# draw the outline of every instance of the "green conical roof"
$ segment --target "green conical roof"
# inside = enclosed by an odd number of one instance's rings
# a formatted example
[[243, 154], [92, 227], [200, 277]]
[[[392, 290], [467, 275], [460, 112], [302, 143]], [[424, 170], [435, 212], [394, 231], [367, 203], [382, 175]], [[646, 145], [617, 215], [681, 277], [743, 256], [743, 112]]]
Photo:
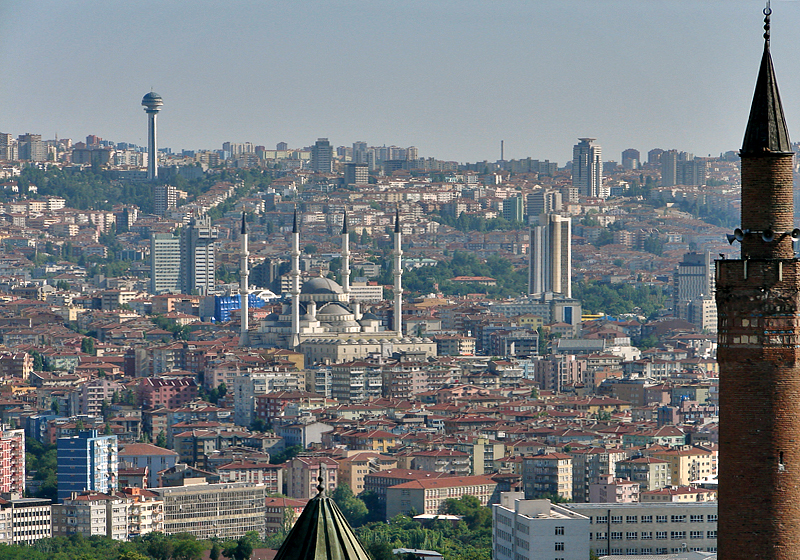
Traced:
[[332, 499], [324, 495], [324, 491], [320, 488], [319, 494], [309, 501], [294, 526], [285, 539], [274, 560], [370, 560], [369, 556], [339, 508]]

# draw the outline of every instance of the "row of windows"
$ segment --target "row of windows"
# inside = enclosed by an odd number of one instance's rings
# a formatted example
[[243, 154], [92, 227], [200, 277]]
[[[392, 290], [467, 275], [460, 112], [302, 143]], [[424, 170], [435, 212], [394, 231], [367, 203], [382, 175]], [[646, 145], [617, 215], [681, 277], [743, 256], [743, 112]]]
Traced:
[[[624, 535], [626, 540], [638, 540], [636, 539], [646, 540], [653, 539], [653, 532], [649, 531], [644, 531], [640, 532], [626, 532]], [[717, 539], [717, 530], [711, 531], [691, 531], [689, 535], [691, 539], [701, 539], [705, 538], [712, 539]], [[590, 540], [608, 540], [609, 534], [605, 532], [597, 532], [595, 533], [589, 533]], [[686, 539], [687, 531], [670, 531], [669, 538], [674, 539]], [[668, 535], [668, 531], [655, 531], [655, 538], [661, 540], [667, 539]], [[610, 540], [623, 540], [623, 532], [610, 532]]]
[[[656, 515], [656, 523], [666, 523], [669, 521], [673, 523], [682, 523], [687, 521], [687, 515]], [[637, 516], [625, 516], [625, 523], [653, 523], [653, 515], [642, 515], [641, 517]], [[609, 519], [607, 515], [604, 516], [590, 517], [590, 523], [599, 524], [603, 524], [608, 523]], [[705, 522], [705, 516], [701, 514], [689, 516], [689, 522], [694, 523], [700, 523]], [[619, 524], [623, 523], [623, 515], [615, 516], [611, 515], [611, 524]], [[707, 518], [707, 522], [712, 523], [717, 523], [717, 514], [708, 514]]]

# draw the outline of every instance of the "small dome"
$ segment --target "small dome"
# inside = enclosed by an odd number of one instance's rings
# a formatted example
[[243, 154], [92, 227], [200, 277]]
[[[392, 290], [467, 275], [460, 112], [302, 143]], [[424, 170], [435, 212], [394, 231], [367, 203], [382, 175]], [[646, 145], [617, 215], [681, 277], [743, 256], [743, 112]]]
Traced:
[[266, 321], [278, 321], [279, 319], [279, 315], [276, 313], [269, 313], [265, 318]]
[[351, 315], [351, 312], [346, 309], [340, 305], [336, 303], [329, 303], [321, 308], [318, 312], [318, 314], [323, 315], [332, 315], [336, 316], [341, 315]]
[[343, 293], [342, 287], [335, 282], [327, 278], [319, 278], [314, 278], [304, 283], [301, 290], [301, 294], [339, 294]]
[[379, 321], [379, 318], [371, 312], [367, 312], [362, 315], [361, 320], [364, 321], [368, 320], [369, 321]]

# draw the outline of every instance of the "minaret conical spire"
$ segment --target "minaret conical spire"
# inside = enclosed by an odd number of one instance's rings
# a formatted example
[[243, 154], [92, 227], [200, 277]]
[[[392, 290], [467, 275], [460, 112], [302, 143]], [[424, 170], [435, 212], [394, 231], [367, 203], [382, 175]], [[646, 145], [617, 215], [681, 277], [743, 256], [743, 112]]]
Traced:
[[297, 209], [296, 204], [294, 208], [292, 233], [298, 233], [297, 214]]
[[771, 9], [768, 4], [764, 11], [764, 48], [760, 67], [755, 87], [749, 118], [741, 151], [742, 156], [770, 153], [791, 153], [791, 144], [781, 102], [770, 50], [770, 21]]
[[241, 229], [240, 233], [242, 234], [246, 234], [247, 233], [246, 224], [246, 214], [244, 210], [242, 213]]

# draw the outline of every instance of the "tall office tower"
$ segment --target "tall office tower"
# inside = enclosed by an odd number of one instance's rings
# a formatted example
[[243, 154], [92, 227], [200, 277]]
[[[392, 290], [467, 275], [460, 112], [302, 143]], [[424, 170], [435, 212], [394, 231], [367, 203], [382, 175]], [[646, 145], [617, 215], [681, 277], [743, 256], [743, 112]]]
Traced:
[[8, 133], [0, 133], [0, 160], [11, 160], [16, 159], [14, 151], [12, 148], [15, 146], [12, 134]]
[[240, 234], [241, 238], [241, 245], [240, 282], [240, 305], [241, 313], [239, 346], [244, 347], [249, 346], [249, 242], [249, 235], [247, 229], [246, 218], [246, 214], [243, 210]]
[[202, 295], [210, 295], [215, 289], [215, 244], [219, 235], [216, 227], [212, 227], [210, 217], [204, 216], [199, 218], [192, 218], [187, 226], [182, 230], [180, 241], [181, 265], [181, 291], [186, 294], [195, 293]]
[[163, 101], [160, 95], [152, 91], [144, 96], [141, 103], [148, 117], [148, 180], [153, 180], [157, 178], [158, 172], [157, 126], [157, 115], [163, 105]]
[[559, 191], [544, 189], [537, 189], [528, 195], [527, 200], [527, 213], [532, 223], [538, 223], [540, 214], [561, 213], [563, 205], [563, 194]]
[[352, 150], [353, 150], [352, 157], [352, 162], [355, 163], [364, 164], [368, 163], [367, 158], [367, 143], [362, 141], [358, 141], [353, 143]]
[[98, 430], [82, 430], [75, 436], [57, 438], [57, 474], [58, 500], [61, 501], [70, 496], [72, 492], [80, 492], [87, 490], [105, 493], [117, 491], [118, 467], [118, 444], [116, 435], [98, 435]]
[[571, 298], [571, 219], [557, 214], [546, 214], [539, 218], [539, 225], [531, 228], [530, 239], [529, 284], [529, 294], [558, 293]]
[[170, 233], [151, 233], [150, 244], [151, 269], [150, 290], [152, 294], [181, 293], [181, 240]]
[[279, 151], [284, 151], [288, 150], [288, 143], [284, 142], [278, 142], [276, 145], [276, 150]]
[[45, 161], [46, 157], [46, 152], [44, 143], [42, 142], [41, 135], [27, 133], [18, 137], [18, 159], [37, 162]]
[[14, 493], [22, 495], [25, 491], [26, 463], [25, 430], [3, 430], [0, 434], [0, 469], [0, 493]]
[[502, 215], [505, 220], [521, 222], [524, 216], [524, 207], [522, 194], [502, 200]]
[[707, 176], [707, 162], [704, 160], [692, 158], [691, 159], [681, 160], [677, 161], [676, 170], [677, 184], [693, 186], [700, 186], [705, 184]]
[[637, 149], [630, 148], [623, 151], [621, 159], [623, 168], [627, 170], [637, 170], [640, 166], [640, 153]]
[[394, 285], [393, 289], [394, 295], [394, 311], [393, 330], [397, 332], [400, 337], [402, 334], [402, 276], [403, 272], [402, 261], [402, 252], [401, 230], [399, 209], [396, 209], [395, 217], [394, 240], [394, 266], [393, 264]]
[[685, 254], [682, 261], [678, 265], [673, 276], [673, 309], [675, 316], [688, 321], [688, 310], [691, 302], [701, 296], [712, 296], [714, 288], [714, 264], [711, 260], [710, 251], [704, 253], [690, 252]]
[[365, 163], [346, 163], [344, 167], [344, 181], [345, 185], [364, 185], [369, 183], [369, 178], [368, 165]]
[[156, 185], [154, 188], [154, 214], [161, 216], [165, 216], [169, 210], [176, 208], [177, 202], [177, 195], [176, 188], [171, 185]]
[[331, 173], [333, 169], [333, 148], [327, 138], [319, 138], [312, 147], [311, 154], [311, 169], [316, 172], [325, 173]]
[[665, 151], [660, 155], [661, 173], [661, 185], [666, 187], [670, 186], [674, 186], [678, 184], [677, 175], [677, 165], [679, 157], [677, 150], [671, 150]]
[[608, 194], [604, 188], [603, 183], [602, 158], [602, 148], [594, 143], [595, 138], [579, 138], [579, 143], [575, 145], [573, 149], [572, 172], [572, 183], [574, 187], [578, 188], [581, 195], [591, 197], [607, 198]]
[[793, 251], [793, 155], [769, 48], [769, 16], [772, 10], [766, 8], [764, 48], [741, 152], [741, 229], [734, 234], [741, 242], [741, 258], [717, 260], [716, 297], [718, 312], [718, 357], [720, 385], [720, 418], [718, 556], [727, 560], [797, 560], [800, 556], [800, 415], [797, 410], [800, 403], [800, 264]]
[[664, 150], [660, 148], [655, 148], [648, 151], [648, 164], [653, 165], [659, 164], [661, 160]]

